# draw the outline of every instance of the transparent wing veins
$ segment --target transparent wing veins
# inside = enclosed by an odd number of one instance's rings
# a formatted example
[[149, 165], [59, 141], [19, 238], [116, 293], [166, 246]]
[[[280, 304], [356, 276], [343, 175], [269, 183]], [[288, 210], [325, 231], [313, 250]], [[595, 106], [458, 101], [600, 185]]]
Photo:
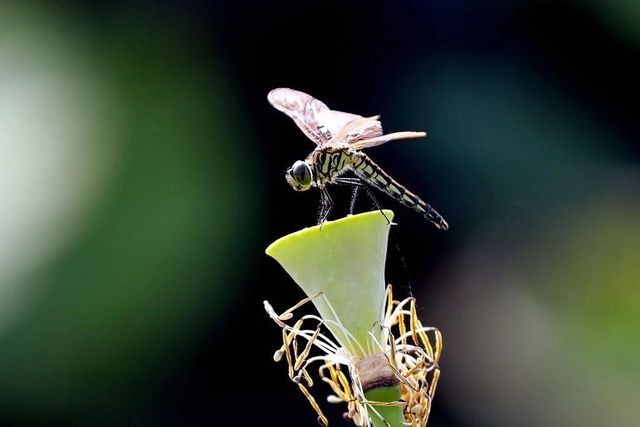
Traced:
[[397, 132], [372, 138], [358, 140], [351, 143], [348, 145], [352, 148], [358, 150], [375, 146], [381, 145], [385, 143], [393, 140], [410, 139], [417, 138], [426, 137], [426, 132], [402, 131], [404, 132]]
[[329, 108], [322, 102], [305, 93], [291, 89], [285, 88], [277, 88], [268, 93], [268, 101], [278, 110], [283, 112], [290, 117], [303, 132], [306, 136], [318, 145], [322, 145], [330, 141], [333, 136], [329, 130], [319, 119], [323, 115], [330, 112]]
[[414, 132], [410, 131], [398, 132], [384, 135], [379, 116], [365, 117], [355, 114], [332, 110], [325, 104], [319, 100], [303, 92], [287, 88], [276, 88], [269, 92], [268, 97], [269, 102], [278, 110], [283, 112], [293, 120], [306, 136], [319, 146], [331, 145], [338, 146], [346, 146], [358, 150], [383, 144], [393, 140], [417, 138], [426, 136], [426, 132]]

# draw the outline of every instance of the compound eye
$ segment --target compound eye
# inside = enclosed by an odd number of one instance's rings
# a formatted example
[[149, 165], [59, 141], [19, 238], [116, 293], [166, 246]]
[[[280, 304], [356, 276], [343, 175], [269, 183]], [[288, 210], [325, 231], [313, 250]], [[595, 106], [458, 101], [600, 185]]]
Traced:
[[305, 162], [301, 161], [296, 161], [292, 167], [292, 175], [296, 182], [298, 182], [300, 185], [307, 186], [311, 184], [311, 174], [308, 166]]

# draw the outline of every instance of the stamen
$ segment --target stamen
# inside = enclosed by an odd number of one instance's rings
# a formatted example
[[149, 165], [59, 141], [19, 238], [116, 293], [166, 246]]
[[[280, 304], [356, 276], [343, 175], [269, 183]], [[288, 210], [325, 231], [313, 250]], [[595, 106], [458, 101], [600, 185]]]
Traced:
[[319, 325], [314, 334], [308, 341], [302, 353], [299, 357], [295, 364], [294, 369], [300, 369], [300, 368], [309, 354], [311, 350], [312, 346], [320, 332], [320, 327]]
[[[346, 418], [358, 426], [371, 427], [370, 413], [388, 425], [376, 408], [398, 406], [403, 408], [406, 425], [423, 427], [426, 423], [440, 373], [438, 363], [442, 350], [442, 334], [435, 328], [422, 326], [417, 316], [415, 299], [411, 298], [394, 302], [391, 287], [386, 288], [386, 305], [381, 311], [384, 317], [372, 327], [381, 329], [369, 331], [364, 344], [368, 350], [344, 327], [328, 299], [322, 295], [335, 319], [325, 319], [313, 314], [302, 315], [291, 327], [285, 321], [293, 319], [294, 310], [320, 295], [304, 299], [279, 316], [268, 302], [263, 303], [270, 318], [282, 328], [282, 346], [273, 355], [274, 360], [279, 361], [286, 357], [290, 379], [296, 383], [318, 415], [319, 422], [326, 426], [328, 421], [308, 389], [313, 386], [313, 380], [308, 370], [311, 364], [320, 363], [317, 371], [321, 380], [332, 390], [326, 399], [330, 404], [347, 403]], [[398, 383], [401, 390], [401, 399], [393, 402], [370, 401], [364, 397], [365, 390]], [[328, 335], [322, 333], [323, 326], [341, 333], [341, 337], [348, 341], [341, 346]], [[313, 348], [321, 351], [322, 355], [312, 355]], [[312, 329], [307, 326], [309, 322], [317, 322]]]
[[318, 415], [318, 419], [321, 425], [328, 426], [328, 421], [326, 417], [320, 408], [315, 399], [302, 384], [298, 384], [298, 386], [309, 402]]
[[328, 396], [327, 397], [327, 402], [329, 403], [336, 404], [341, 403], [344, 401], [335, 395], [330, 395]]
[[293, 314], [291, 313], [284, 313], [277, 317], [282, 321], [290, 320], [293, 316]]
[[287, 315], [291, 313], [312, 300], [323, 294], [323, 292], [319, 292], [313, 296], [304, 298], [296, 304], [284, 312], [283, 313], [282, 315]]
[[305, 369], [300, 372], [302, 372], [308, 387], [312, 387], [314, 383], [312, 378]]

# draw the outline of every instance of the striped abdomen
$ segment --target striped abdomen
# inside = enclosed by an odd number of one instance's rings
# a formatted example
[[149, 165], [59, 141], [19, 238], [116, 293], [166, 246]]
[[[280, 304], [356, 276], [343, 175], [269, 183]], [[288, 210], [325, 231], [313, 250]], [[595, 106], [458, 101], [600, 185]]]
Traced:
[[364, 180], [370, 185], [387, 194], [387, 195], [420, 214], [440, 229], [444, 230], [448, 229], [448, 224], [440, 214], [428, 204], [412, 193], [392, 178], [368, 157], [363, 153], [357, 152], [352, 154], [352, 165], [354, 173], [360, 178]]

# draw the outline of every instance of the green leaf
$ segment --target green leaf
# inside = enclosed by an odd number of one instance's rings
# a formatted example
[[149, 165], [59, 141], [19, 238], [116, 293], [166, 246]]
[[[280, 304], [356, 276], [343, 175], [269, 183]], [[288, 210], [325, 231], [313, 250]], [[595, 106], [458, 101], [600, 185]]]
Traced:
[[375, 329], [379, 337], [379, 328], [374, 327], [380, 321], [384, 303], [385, 291], [384, 272], [388, 238], [393, 212], [385, 209], [384, 215], [379, 210], [350, 216], [334, 221], [325, 222], [321, 227], [317, 226], [306, 228], [277, 240], [266, 249], [266, 254], [277, 260], [308, 296], [312, 297], [322, 292], [323, 296], [312, 299], [314, 304], [323, 319], [337, 321], [354, 336], [359, 345], [348, 338], [343, 331], [330, 324], [326, 324], [342, 346], [350, 350], [355, 355], [362, 356], [369, 353], [366, 343], [370, 342], [369, 332]]

